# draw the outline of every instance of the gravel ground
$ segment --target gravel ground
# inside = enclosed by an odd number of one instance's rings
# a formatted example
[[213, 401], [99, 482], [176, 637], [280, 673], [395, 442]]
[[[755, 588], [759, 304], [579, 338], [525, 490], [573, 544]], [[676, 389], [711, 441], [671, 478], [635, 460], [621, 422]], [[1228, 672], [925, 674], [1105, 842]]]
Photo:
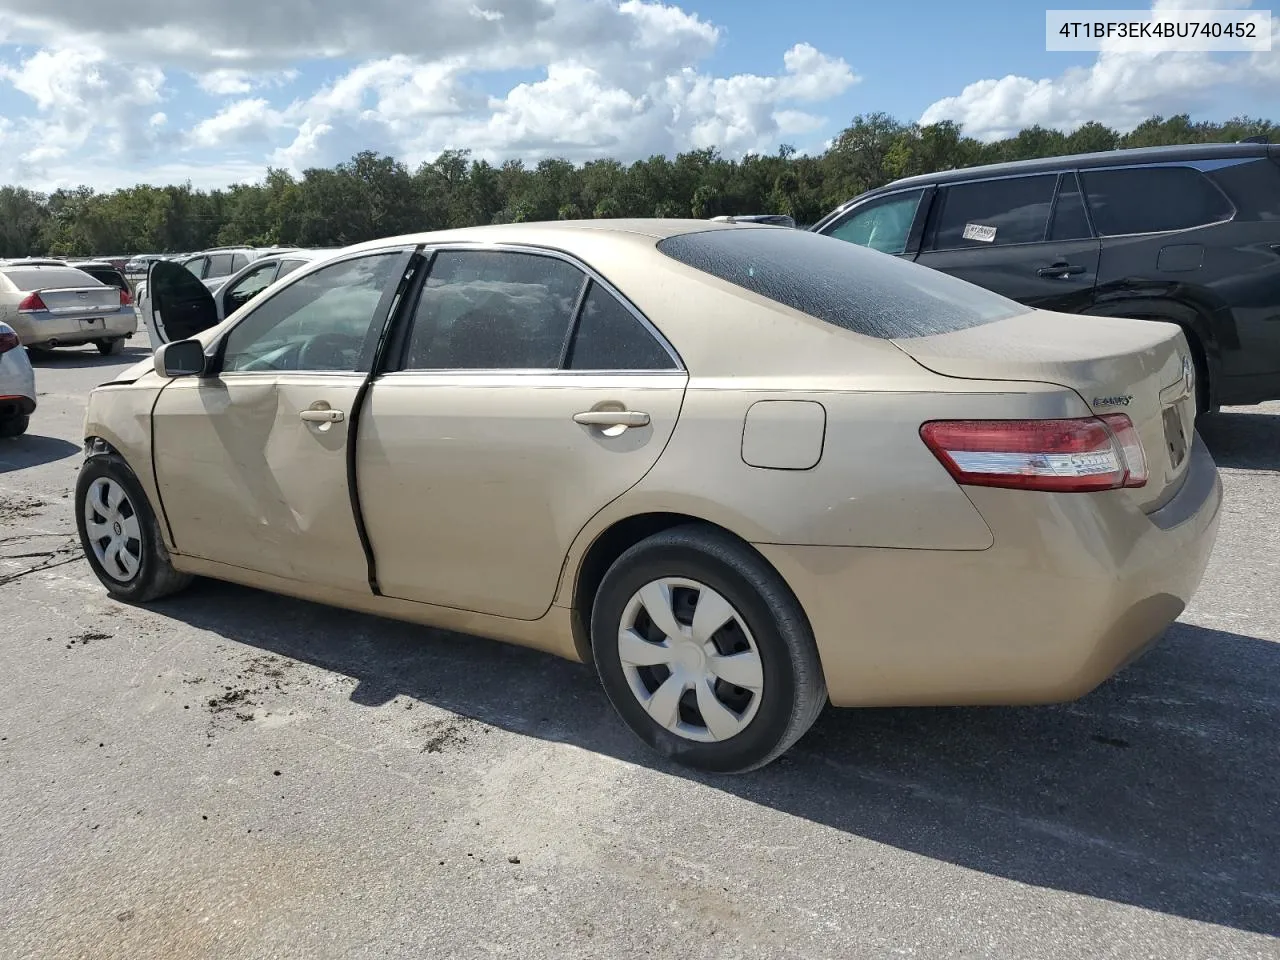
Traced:
[[81, 558], [70, 510], [86, 392], [145, 351], [115, 359], [72, 350], [38, 362], [39, 409], [28, 438], [0, 446], [0, 752], [0, 957], [120, 958], [737, 957], [1280, 958], [1280, 403], [1228, 411], [1204, 425], [1228, 488], [1222, 530], [1207, 578], [1192, 606], [1151, 654], [1081, 702], [1052, 708], [829, 711], [784, 761], [747, 778], [696, 777], [651, 758], [619, 724], [588, 669], [521, 649], [324, 608], [211, 581], [147, 609], [110, 602]]

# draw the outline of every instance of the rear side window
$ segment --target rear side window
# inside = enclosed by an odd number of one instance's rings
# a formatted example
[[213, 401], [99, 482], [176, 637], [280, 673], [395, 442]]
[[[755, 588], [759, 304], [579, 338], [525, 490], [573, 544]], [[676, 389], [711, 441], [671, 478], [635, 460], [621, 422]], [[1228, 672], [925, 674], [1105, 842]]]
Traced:
[[682, 263], [808, 315], [865, 336], [893, 339], [935, 335], [967, 329], [1028, 312], [1026, 306], [944, 273], [850, 243], [810, 232], [740, 226], [669, 237], [656, 245], [661, 252]]
[[1054, 174], [1041, 175], [957, 184], [944, 189], [931, 249], [944, 250], [1038, 242], [1044, 241], [1058, 176]]
[[573, 315], [587, 277], [574, 266], [557, 258], [517, 252], [443, 250], [436, 255], [420, 295], [411, 331], [405, 368], [444, 370], [507, 369], [558, 369]]
[[593, 282], [584, 301], [567, 366], [571, 370], [621, 370], [636, 371], [676, 369], [675, 361], [638, 318], [598, 283]]
[[228, 276], [233, 272], [233, 256], [230, 254], [214, 254], [209, 257], [208, 269], [204, 275], [206, 279]]
[[1229, 219], [1234, 211], [1226, 197], [1200, 172], [1189, 167], [1138, 167], [1118, 169], [1081, 171], [1081, 178], [1096, 228], [1100, 236], [1109, 236], [1170, 231], [1200, 226]]
[[85, 287], [93, 287], [103, 285], [93, 277], [81, 270], [72, 268], [37, 267], [35, 268], [5, 268], [2, 272], [16, 287], [19, 291], [28, 291], [42, 289]]
[[233, 268], [232, 272], [237, 272], [247, 266], [249, 262], [247, 255], [241, 253], [233, 254], [232, 261]]

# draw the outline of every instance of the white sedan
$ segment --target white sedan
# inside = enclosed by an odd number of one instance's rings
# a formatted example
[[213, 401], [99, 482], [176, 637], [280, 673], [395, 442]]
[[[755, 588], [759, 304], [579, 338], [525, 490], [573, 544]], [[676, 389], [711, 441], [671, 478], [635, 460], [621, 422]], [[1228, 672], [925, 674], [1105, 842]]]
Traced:
[[26, 352], [13, 328], [6, 323], [0, 322], [0, 439], [20, 436], [27, 430], [29, 419], [36, 406], [36, 394], [33, 369]]

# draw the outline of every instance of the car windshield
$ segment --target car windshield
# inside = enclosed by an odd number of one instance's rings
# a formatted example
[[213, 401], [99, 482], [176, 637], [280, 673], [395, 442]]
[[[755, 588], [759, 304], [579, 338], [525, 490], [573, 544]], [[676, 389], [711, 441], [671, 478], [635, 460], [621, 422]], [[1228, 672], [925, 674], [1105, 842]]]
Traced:
[[79, 269], [51, 267], [28, 267], [26, 268], [6, 268], [0, 271], [21, 291], [74, 287], [91, 287], [101, 285], [98, 281]]
[[859, 334], [885, 339], [911, 338], [959, 331], [1028, 312], [1027, 306], [948, 275], [874, 250], [814, 233], [780, 228], [740, 226], [668, 237], [657, 244], [658, 250], [678, 261], [801, 312]]

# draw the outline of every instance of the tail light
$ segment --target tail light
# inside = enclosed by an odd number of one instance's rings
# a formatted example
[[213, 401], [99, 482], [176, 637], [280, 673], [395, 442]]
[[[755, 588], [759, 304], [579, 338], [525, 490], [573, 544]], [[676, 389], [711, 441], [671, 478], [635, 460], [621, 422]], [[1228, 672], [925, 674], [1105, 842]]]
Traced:
[[134, 299], [131, 293], [128, 289], [120, 288], [120, 304], [122, 307], [134, 305]]
[[10, 330], [0, 331], [0, 356], [11, 350], [16, 349], [21, 344], [16, 333]]
[[1102, 417], [1052, 420], [1017, 420], [933, 421], [921, 426], [921, 438], [959, 484], [1057, 492], [1084, 492], [1143, 486], [1147, 480], [1146, 458], [1137, 433], [1127, 415], [1119, 414]]
[[46, 311], [47, 307], [38, 292], [32, 292], [25, 297], [18, 305], [18, 312], [37, 312]]

